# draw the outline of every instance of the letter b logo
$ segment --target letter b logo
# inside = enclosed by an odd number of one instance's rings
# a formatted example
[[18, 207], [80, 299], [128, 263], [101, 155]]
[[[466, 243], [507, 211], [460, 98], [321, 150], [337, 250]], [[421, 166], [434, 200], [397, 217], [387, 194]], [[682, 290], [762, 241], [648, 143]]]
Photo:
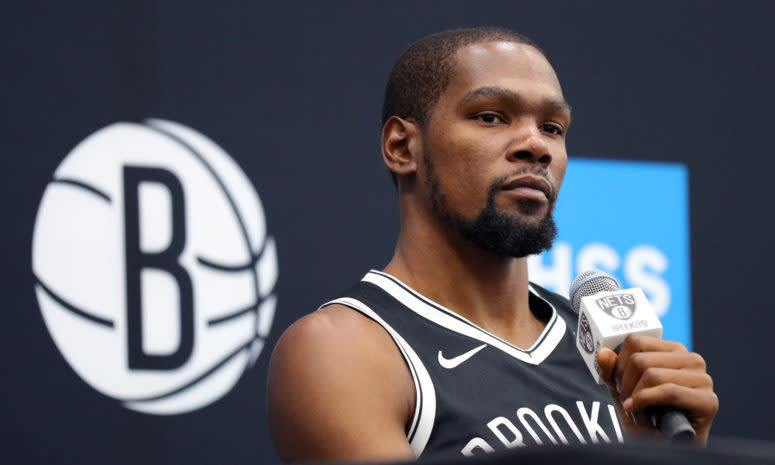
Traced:
[[277, 256], [273, 238], [267, 235], [262, 205], [248, 178], [219, 146], [194, 130], [170, 121], [150, 120], [143, 124], [117, 123], [97, 131], [74, 148], [57, 169], [40, 202], [33, 240], [33, 269], [37, 282], [35, 288], [43, 318], [57, 347], [76, 373], [95, 389], [119, 401], [128, 408], [154, 414], [176, 414], [200, 408], [224, 396], [259, 355], [272, 323], [276, 302]]
[[[152, 369], [161, 370], [178, 368], [188, 360], [193, 350], [193, 290], [190, 276], [180, 264], [179, 259], [185, 245], [186, 232], [185, 223], [185, 203], [182, 186], [174, 174], [169, 171], [157, 168], [125, 166], [123, 171], [124, 187], [126, 280], [128, 348], [128, 364], [130, 369]], [[142, 279], [144, 270], [155, 270], [167, 273], [177, 283], [179, 319], [177, 349], [168, 355], [148, 354], [143, 344], [144, 336], [142, 326], [144, 310], [142, 297], [143, 293]], [[170, 241], [167, 248], [157, 252], [144, 251], [140, 240], [141, 234], [140, 211], [140, 189], [142, 184], [155, 184], [164, 188], [169, 194]]]

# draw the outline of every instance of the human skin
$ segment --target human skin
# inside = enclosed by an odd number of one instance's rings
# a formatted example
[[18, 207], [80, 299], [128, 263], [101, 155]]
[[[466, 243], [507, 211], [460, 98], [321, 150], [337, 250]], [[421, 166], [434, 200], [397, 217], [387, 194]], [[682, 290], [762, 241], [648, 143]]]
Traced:
[[[435, 301], [456, 311], [479, 326], [520, 347], [530, 347], [545, 325], [531, 313], [528, 304], [528, 284], [526, 259], [492, 253], [465, 239], [432, 211], [433, 197], [424, 156], [432, 157], [447, 208], [466, 220], [472, 220], [486, 205], [488, 191], [494, 180], [508, 177], [500, 187], [506, 187], [514, 181], [545, 182], [553, 192], [559, 191], [567, 164], [565, 133], [570, 123], [570, 113], [553, 69], [543, 55], [532, 47], [508, 42], [491, 42], [470, 45], [459, 50], [449, 85], [435, 105], [425, 128], [396, 117], [388, 120], [383, 131], [383, 156], [388, 167], [398, 175], [401, 212], [401, 229], [394, 257], [385, 270]], [[499, 211], [518, 216], [526, 223], [537, 223], [550, 212], [550, 203], [542, 192], [520, 189], [499, 189], [494, 200]], [[528, 169], [531, 174], [514, 174]]]
[[[531, 46], [509, 42], [484, 42], [459, 48], [449, 84], [431, 110], [426, 124], [393, 116], [384, 124], [381, 139], [384, 163], [398, 178], [401, 228], [394, 255], [385, 270], [425, 296], [453, 310], [479, 326], [518, 347], [531, 347], [546, 325], [530, 311], [526, 259], [496, 254], [466, 239], [434, 210], [434, 198], [442, 197], [444, 208], [465, 220], [471, 220], [486, 206], [488, 190], [496, 183], [495, 205], [500, 212], [517, 216], [526, 223], [536, 223], [553, 212], [549, 198], [560, 189], [567, 163], [565, 135], [571, 120], [558, 79], [545, 57]], [[289, 462], [319, 460], [396, 460], [414, 457], [405, 435], [415, 407], [415, 390], [410, 373], [394, 342], [381, 326], [348, 307], [333, 304], [300, 319], [283, 334], [272, 356], [268, 380], [268, 415], [273, 438], [282, 458]], [[645, 421], [644, 409], [651, 405], [673, 405], [687, 410], [701, 444], [705, 442], [718, 402], [701, 358], [674, 342], [648, 338], [629, 338], [619, 355], [603, 349], [597, 357], [625, 429], [634, 434], [653, 434], [653, 429]], [[429, 157], [435, 173], [430, 173], [424, 157]], [[438, 183], [437, 193], [431, 188], [433, 175]]]

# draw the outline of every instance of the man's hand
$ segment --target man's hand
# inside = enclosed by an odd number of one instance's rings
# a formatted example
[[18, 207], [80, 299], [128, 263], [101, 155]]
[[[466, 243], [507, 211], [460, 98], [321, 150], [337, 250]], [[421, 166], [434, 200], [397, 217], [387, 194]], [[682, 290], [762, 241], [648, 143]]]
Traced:
[[618, 355], [610, 349], [602, 348], [597, 355], [601, 378], [605, 380], [618, 411], [623, 425], [629, 433], [636, 435], [654, 435], [659, 433], [646, 414], [646, 408], [653, 406], [672, 406], [686, 411], [689, 420], [696, 432], [695, 443], [706, 444], [711, 424], [718, 410], [718, 398], [713, 389], [713, 380], [707, 372], [704, 359], [698, 353], [691, 353], [680, 343], [639, 335], [630, 335], [625, 340]]

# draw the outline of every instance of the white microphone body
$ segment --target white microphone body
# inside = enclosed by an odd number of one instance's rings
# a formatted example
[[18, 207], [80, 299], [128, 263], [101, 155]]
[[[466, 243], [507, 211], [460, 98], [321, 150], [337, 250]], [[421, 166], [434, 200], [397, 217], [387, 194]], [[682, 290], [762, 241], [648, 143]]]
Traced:
[[580, 300], [576, 344], [592, 375], [598, 384], [604, 383], [598, 372], [597, 352], [604, 346], [613, 350], [618, 348], [629, 334], [639, 334], [661, 338], [663, 328], [655, 312], [641, 289], [636, 288], [622, 290], [606, 291], [583, 297]]
[[[662, 326], [656, 314], [641, 289], [637, 288], [621, 290], [618, 282], [611, 276], [596, 270], [591, 270], [582, 273], [573, 281], [569, 294], [573, 309], [579, 313], [576, 343], [579, 351], [597, 384], [604, 384], [598, 372], [597, 352], [604, 346], [618, 352], [618, 348], [629, 334], [638, 334], [661, 338], [662, 334]], [[695, 439], [695, 432], [682, 409], [665, 406], [648, 407], [646, 411], [654, 426], [674, 442], [687, 442]]]

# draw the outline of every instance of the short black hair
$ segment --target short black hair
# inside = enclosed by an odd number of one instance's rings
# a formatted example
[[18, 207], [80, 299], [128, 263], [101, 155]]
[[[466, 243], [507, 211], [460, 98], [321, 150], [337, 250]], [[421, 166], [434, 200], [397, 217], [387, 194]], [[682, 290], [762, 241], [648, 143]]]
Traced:
[[455, 64], [455, 54], [461, 48], [471, 44], [495, 41], [502, 41], [528, 45], [543, 53], [539, 47], [527, 37], [504, 28], [496, 27], [479, 27], [444, 31], [423, 38], [411, 45], [394, 64], [386, 86], [382, 110], [382, 126], [393, 115], [412, 120], [424, 127], [427, 123], [431, 110], [447, 87]]
[[[412, 120], [424, 128], [428, 122], [431, 111], [448, 85], [455, 62], [455, 55], [460, 48], [476, 43], [500, 41], [529, 45], [544, 55], [542, 50], [530, 39], [520, 34], [504, 28], [496, 27], [478, 27], [472, 28], [448, 30], [427, 36], [410, 45], [393, 66], [386, 86], [382, 110], [382, 126], [394, 115], [405, 119]], [[395, 174], [391, 172], [393, 183], [397, 188], [397, 180]]]

